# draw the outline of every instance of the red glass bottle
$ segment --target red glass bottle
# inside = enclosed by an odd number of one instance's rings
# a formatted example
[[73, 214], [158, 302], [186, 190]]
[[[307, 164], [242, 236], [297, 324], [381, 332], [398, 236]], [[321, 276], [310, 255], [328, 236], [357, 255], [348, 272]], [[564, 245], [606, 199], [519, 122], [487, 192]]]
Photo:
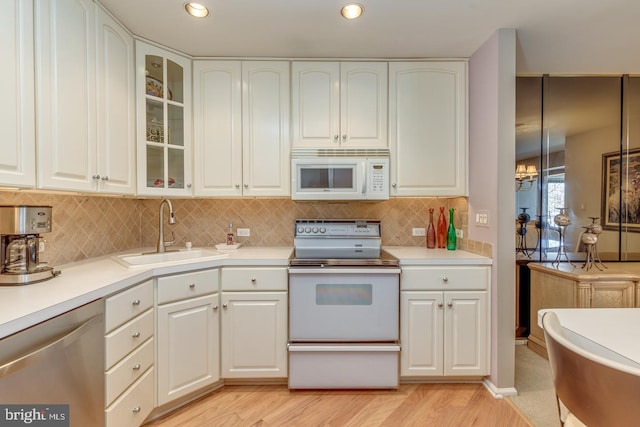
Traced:
[[447, 236], [447, 226], [444, 211], [445, 207], [440, 207], [440, 212], [437, 227], [437, 248], [445, 248], [446, 244]]
[[429, 221], [426, 238], [426, 242], [427, 248], [435, 248], [436, 246], [436, 237], [435, 228], [433, 224], [433, 214], [434, 210], [433, 208], [429, 208]]

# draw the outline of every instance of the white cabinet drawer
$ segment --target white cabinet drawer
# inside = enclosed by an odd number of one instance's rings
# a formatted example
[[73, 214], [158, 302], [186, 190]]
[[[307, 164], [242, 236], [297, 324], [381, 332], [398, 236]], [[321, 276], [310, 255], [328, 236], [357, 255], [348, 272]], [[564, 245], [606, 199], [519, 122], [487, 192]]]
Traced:
[[153, 368], [149, 368], [135, 384], [109, 407], [105, 411], [107, 427], [139, 427], [152, 410], [154, 405], [154, 381]]
[[115, 328], [144, 312], [153, 305], [153, 281], [150, 280], [141, 284], [119, 293], [105, 300], [105, 332], [109, 332]]
[[222, 268], [221, 277], [223, 291], [250, 291], [259, 290], [257, 291], [281, 290], [286, 291], [288, 287], [288, 272], [286, 267], [266, 267], [262, 268]]
[[196, 272], [158, 278], [158, 304], [163, 304], [168, 302], [191, 298], [213, 293], [218, 292], [219, 288], [219, 269], [200, 271]]
[[125, 356], [153, 335], [154, 327], [153, 309], [149, 309], [147, 312], [125, 324], [105, 336], [105, 367], [108, 369]]
[[151, 338], [133, 352], [118, 363], [105, 373], [105, 398], [107, 406], [109, 405], [123, 392], [145, 372], [153, 365], [154, 357], [154, 351], [153, 338]]
[[489, 284], [490, 272], [490, 267], [480, 266], [438, 266], [436, 267], [403, 267], [401, 275], [401, 290], [486, 290]]

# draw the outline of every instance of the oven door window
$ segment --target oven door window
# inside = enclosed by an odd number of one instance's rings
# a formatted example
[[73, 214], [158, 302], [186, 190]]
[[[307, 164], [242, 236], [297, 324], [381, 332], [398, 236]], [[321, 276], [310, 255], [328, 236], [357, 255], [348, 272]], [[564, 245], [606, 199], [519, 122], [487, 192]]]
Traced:
[[342, 166], [322, 166], [320, 167], [306, 166], [300, 168], [300, 187], [302, 190], [317, 189], [336, 189], [353, 190], [356, 186], [355, 179], [356, 169], [354, 165], [346, 165]]
[[316, 284], [316, 304], [324, 306], [371, 306], [373, 298], [373, 286], [370, 284]]

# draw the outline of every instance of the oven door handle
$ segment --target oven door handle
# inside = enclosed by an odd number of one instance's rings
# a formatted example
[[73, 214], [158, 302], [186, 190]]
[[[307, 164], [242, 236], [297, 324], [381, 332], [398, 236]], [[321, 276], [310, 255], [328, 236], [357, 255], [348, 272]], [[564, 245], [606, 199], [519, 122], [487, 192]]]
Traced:
[[289, 274], [401, 274], [401, 268], [391, 267], [353, 267], [331, 268], [332, 267], [316, 268], [313, 267], [307, 268], [289, 267]]

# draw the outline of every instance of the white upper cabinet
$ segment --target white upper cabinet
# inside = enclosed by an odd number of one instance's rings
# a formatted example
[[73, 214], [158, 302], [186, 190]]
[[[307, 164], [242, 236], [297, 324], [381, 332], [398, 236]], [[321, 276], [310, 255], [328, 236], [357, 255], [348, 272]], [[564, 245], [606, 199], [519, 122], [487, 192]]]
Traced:
[[133, 194], [135, 190], [134, 177], [134, 122], [133, 39], [124, 28], [90, 0], [61, 0], [57, 1], [35, 0], [36, 85], [38, 168], [38, 188], [124, 194]]
[[289, 63], [285, 61], [242, 61], [195, 60], [194, 65], [194, 173], [195, 195], [202, 196], [286, 196], [290, 194], [289, 169], [289, 115], [290, 95]]
[[246, 61], [242, 63], [243, 87], [242, 95], [243, 103], [243, 196], [288, 196], [290, 192], [290, 145], [289, 138], [290, 92], [289, 62], [283, 61], [276, 62]]
[[38, 169], [38, 188], [74, 190], [93, 192], [97, 189], [96, 116], [95, 24], [94, 3], [90, 0], [35, 0], [36, 83]]
[[391, 196], [466, 196], [468, 191], [468, 141], [467, 118], [468, 113], [467, 92], [467, 63], [463, 61], [434, 62], [393, 62], [389, 64], [389, 142], [391, 158]]
[[293, 146], [316, 148], [322, 147], [341, 148], [387, 148], [387, 62], [317, 62], [292, 62], [292, 114]]
[[97, 158], [98, 162], [97, 171], [100, 176], [100, 190], [111, 193], [134, 194], [136, 189], [135, 179], [135, 70], [133, 38], [124, 28], [99, 7], [96, 8], [97, 64]]
[[0, 184], [21, 187], [35, 187], [35, 121], [34, 88], [33, 13], [33, 0], [10, 0], [3, 3], [3, 10], [0, 14], [0, 55], [3, 59], [3, 65], [0, 69], [0, 126]]
[[138, 194], [149, 195], [187, 196], [192, 194], [191, 148], [192, 144], [191, 97], [191, 61], [187, 58], [141, 41], [136, 41], [137, 141], [137, 180]]

